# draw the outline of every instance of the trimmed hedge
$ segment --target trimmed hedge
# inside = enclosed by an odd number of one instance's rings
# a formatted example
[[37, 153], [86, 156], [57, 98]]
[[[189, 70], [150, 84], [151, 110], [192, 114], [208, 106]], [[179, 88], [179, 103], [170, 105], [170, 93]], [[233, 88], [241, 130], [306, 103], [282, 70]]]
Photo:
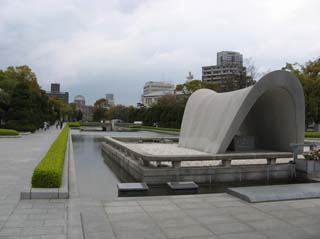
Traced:
[[78, 122], [69, 122], [67, 123], [69, 127], [76, 128], [80, 127], [80, 123]]
[[64, 164], [65, 154], [67, 146], [69, 129], [68, 125], [66, 125], [57, 138], [53, 143], [48, 151], [44, 157], [36, 167], [34, 170], [32, 177], [32, 187], [37, 188], [57, 188], [61, 186], [62, 177]]
[[135, 128], [146, 129], [150, 129], [164, 131], [180, 132], [180, 129], [174, 128], [165, 128], [159, 127], [147, 126], [135, 125], [131, 125], [133, 126], [129, 126], [129, 128]]
[[308, 138], [320, 138], [320, 132], [305, 132], [305, 137]]
[[0, 129], [0, 136], [12, 136], [19, 135], [19, 134], [16, 130], [8, 129]]

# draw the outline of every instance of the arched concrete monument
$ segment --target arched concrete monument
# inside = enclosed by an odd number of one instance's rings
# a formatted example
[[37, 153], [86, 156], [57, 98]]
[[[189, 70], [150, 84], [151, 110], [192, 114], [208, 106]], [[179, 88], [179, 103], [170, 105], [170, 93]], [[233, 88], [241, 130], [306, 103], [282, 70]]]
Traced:
[[286, 71], [274, 71], [264, 76], [253, 86], [240, 90], [224, 93], [220, 93], [207, 89], [202, 89], [197, 91], [192, 94], [187, 103], [183, 118], [179, 142], [179, 146], [198, 150], [214, 154], [219, 153], [225, 153], [230, 146], [234, 141], [235, 137], [241, 137], [249, 139], [254, 142], [254, 149], [258, 149], [280, 151], [291, 151], [289, 143], [303, 143], [304, 137], [305, 108], [304, 99], [304, 93], [300, 82], [293, 74]]

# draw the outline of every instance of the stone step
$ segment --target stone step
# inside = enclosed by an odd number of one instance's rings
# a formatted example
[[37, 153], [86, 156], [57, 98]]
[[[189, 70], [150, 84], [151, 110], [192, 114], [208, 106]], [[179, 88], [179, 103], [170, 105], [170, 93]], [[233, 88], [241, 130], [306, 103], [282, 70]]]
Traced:
[[273, 185], [267, 186], [256, 186], [244, 187], [228, 188], [227, 191], [230, 194], [249, 202], [266, 202], [273, 201], [292, 200], [305, 199], [320, 198], [320, 183], [302, 183], [300, 184]]

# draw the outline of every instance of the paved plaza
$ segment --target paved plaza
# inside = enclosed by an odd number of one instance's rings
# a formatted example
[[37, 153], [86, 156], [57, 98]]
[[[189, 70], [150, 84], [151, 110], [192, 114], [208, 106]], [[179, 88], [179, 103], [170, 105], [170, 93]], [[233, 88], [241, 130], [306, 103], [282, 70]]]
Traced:
[[316, 239], [320, 238], [320, 199], [275, 202], [251, 204], [227, 194], [214, 194], [125, 198], [121, 198], [111, 201], [102, 201], [80, 198], [74, 180], [77, 180], [71, 175], [71, 200], [19, 200], [20, 192], [27, 184], [36, 165], [61, 130], [51, 129], [46, 132], [40, 131], [35, 134], [9, 139], [0, 139], [0, 239], [6, 238], [10, 239], [17, 238], [47, 239], [52, 238], [59, 239], [73, 238], [82, 239], [106, 238], [111, 239], [116, 238], [137, 239], [148, 238], [152, 239], [181, 238], [211, 239], [216, 238], [258, 239], [263, 238], [301, 238]]

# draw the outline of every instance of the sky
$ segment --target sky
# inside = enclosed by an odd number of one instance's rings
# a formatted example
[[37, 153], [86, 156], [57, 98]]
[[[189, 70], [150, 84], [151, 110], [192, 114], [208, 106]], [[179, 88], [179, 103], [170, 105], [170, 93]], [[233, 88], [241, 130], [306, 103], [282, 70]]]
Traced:
[[309, 60], [313, 60], [320, 56], [320, 0], [223, 0], [53, 0], [0, 0], [0, 70], [10, 66], [29, 65], [36, 74], [43, 89], [49, 90], [51, 82], [61, 83], [61, 90], [69, 92], [71, 102], [78, 93], [85, 96], [87, 103], [92, 104], [107, 93], [113, 93], [117, 104], [134, 105], [140, 101], [144, 83], [148, 81], [167, 81], [175, 84], [184, 82], [187, 74], [191, 71], [197, 79], [201, 79], [201, 66], [216, 64], [216, 52], [225, 50], [238, 51], [255, 66], [260, 74], [283, 67], [288, 62], [293, 63], [297, 62], [302, 64]]

